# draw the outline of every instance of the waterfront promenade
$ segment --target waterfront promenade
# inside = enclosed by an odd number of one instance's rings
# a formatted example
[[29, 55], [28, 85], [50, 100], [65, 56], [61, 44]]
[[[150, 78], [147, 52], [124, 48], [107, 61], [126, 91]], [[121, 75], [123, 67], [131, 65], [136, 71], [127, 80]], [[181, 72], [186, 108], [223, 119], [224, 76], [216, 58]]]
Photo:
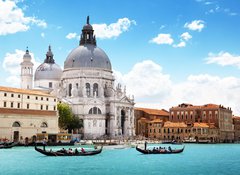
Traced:
[[[101, 154], [90, 157], [47, 157], [42, 155], [35, 151], [33, 147], [15, 147], [11, 149], [0, 150], [0, 166], [1, 174], [8, 175], [16, 175], [20, 174], [35, 175], [43, 175], [41, 174], [50, 175], [73, 175], [77, 174], [98, 175], [124, 175], [128, 174], [139, 175], [143, 174], [162, 175], [186, 175], [191, 174], [198, 175], [196, 174], [219, 175], [230, 175], [238, 174], [240, 161], [239, 157], [240, 155], [240, 144], [185, 144], [185, 149], [183, 153], [175, 155], [144, 155], [138, 152], [133, 148], [120, 149], [108, 148], [106, 147]], [[171, 145], [177, 148], [182, 147], [182, 145]], [[62, 147], [50, 147], [48, 148], [58, 149]]]

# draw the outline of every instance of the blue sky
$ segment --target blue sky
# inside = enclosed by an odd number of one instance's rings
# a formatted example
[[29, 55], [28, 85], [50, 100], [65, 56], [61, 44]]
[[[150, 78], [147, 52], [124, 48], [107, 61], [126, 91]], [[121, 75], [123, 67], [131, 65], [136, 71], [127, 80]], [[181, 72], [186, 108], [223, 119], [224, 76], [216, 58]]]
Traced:
[[62, 67], [69, 52], [78, 46], [80, 33], [88, 15], [90, 16], [90, 23], [94, 26], [98, 46], [104, 50], [110, 58], [117, 82], [127, 86], [127, 92], [135, 97], [136, 106], [142, 106], [156, 108], [168, 108], [183, 102], [192, 103], [198, 105], [209, 103], [221, 104], [228, 107], [232, 107], [234, 114], [240, 114], [240, 78], [239, 74], [240, 70], [240, 1], [234, 0], [223, 1], [215, 0], [165, 0], [113, 1], [107, 0], [103, 1], [97, 0], [84, 1], [80, 0], [30, 0], [6, 1], [0, 0], [0, 63], [2, 67], [0, 77], [0, 85], [19, 87], [20, 63], [24, 52], [28, 46], [36, 66], [43, 62], [49, 44], [51, 45], [56, 63]]

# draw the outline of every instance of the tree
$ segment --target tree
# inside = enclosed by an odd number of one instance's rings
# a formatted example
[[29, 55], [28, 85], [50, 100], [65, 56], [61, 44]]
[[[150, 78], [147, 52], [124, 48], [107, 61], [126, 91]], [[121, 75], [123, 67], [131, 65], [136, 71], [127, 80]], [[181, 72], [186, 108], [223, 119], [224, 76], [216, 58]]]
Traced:
[[83, 127], [83, 123], [82, 119], [81, 119], [78, 117], [74, 115], [73, 114], [71, 121], [68, 125], [67, 127], [69, 132], [71, 132], [73, 130], [78, 129]]
[[73, 114], [72, 113], [71, 109], [70, 109], [69, 105], [68, 105], [65, 103], [58, 103], [57, 106], [58, 111], [59, 115], [59, 127], [62, 129], [68, 129], [68, 126], [72, 119]]
[[58, 108], [59, 118], [59, 127], [62, 129], [67, 129], [70, 133], [73, 130], [78, 129], [83, 127], [83, 123], [81, 119], [73, 114], [71, 110], [71, 109], [68, 104], [64, 103], [58, 103], [57, 108]]

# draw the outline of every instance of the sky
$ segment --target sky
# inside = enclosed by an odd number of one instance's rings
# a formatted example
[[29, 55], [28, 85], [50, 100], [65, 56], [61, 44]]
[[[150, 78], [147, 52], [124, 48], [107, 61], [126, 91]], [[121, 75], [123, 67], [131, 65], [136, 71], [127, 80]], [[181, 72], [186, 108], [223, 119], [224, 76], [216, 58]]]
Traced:
[[234, 115], [240, 116], [240, 7], [240, 1], [236, 0], [142, 0], [135, 1], [119, 0], [33, 0], [0, 0], [0, 62], [1, 66], [0, 79], [0, 86], [20, 87], [20, 65], [23, 56], [28, 46], [34, 65], [34, 70], [43, 62], [49, 45], [51, 45], [54, 56], [55, 62], [63, 68], [65, 59], [74, 48], [78, 47], [81, 31], [88, 15], [90, 16], [90, 23], [93, 27], [97, 40], [97, 46], [104, 50], [110, 59], [114, 75], [116, 79], [115, 86], [119, 83], [126, 87], [127, 93], [135, 98], [135, 106], [169, 110], [173, 106], [183, 103], [190, 103], [194, 105], [202, 105], [210, 103], [220, 104], [231, 108]]

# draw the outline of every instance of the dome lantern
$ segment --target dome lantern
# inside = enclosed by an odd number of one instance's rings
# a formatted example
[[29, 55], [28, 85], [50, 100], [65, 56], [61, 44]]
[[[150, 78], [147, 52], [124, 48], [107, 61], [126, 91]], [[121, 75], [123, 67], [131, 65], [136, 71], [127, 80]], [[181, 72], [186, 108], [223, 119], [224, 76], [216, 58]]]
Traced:
[[94, 33], [93, 27], [90, 25], [89, 20], [89, 16], [87, 16], [87, 21], [85, 25], [83, 27], [80, 41], [79, 45], [91, 44], [96, 46], [96, 39], [93, 33]]

